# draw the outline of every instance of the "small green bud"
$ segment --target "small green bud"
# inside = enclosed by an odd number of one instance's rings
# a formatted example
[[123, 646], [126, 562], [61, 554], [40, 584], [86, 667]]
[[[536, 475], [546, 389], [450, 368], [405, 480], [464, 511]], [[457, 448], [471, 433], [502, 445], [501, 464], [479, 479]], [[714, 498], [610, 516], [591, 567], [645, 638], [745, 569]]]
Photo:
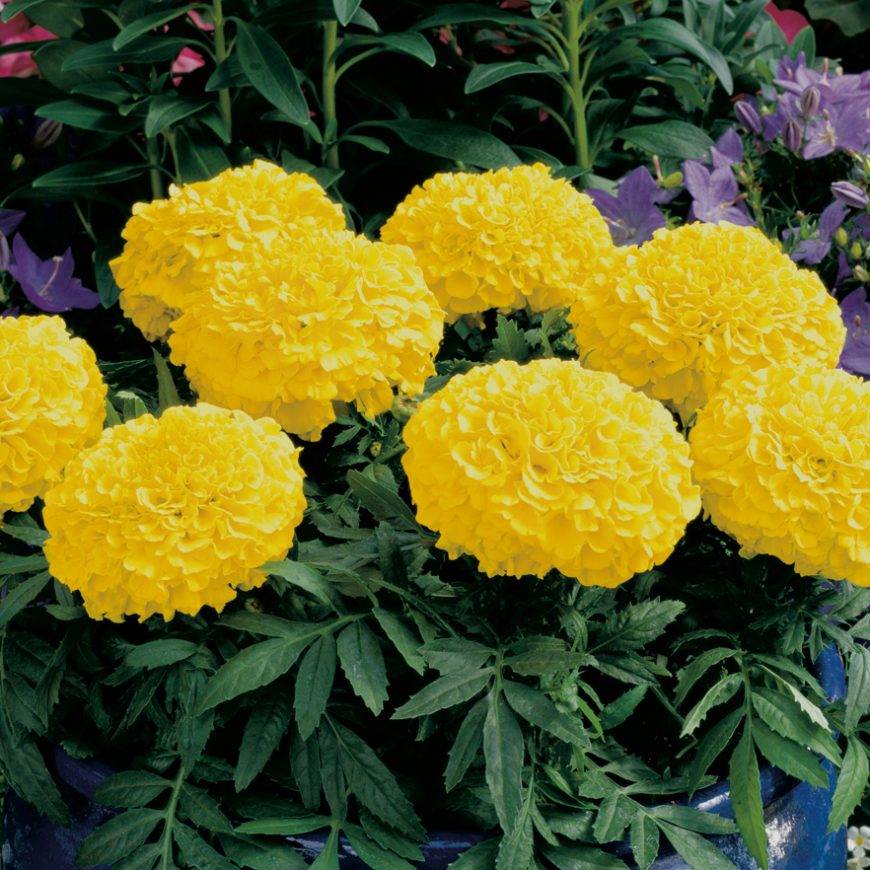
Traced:
[[683, 181], [683, 173], [679, 171], [675, 171], [666, 176], [663, 180], [662, 184], [665, 189], [673, 189], [682, 185]]
[[849, 250], [849, 254], [853, 259], [857, 259], [861, 257], [863, 253], [863, 248], [859, 241], [855, 241]]
[[843, 227], [839, 227], [835, 232], [833, 238], [837, 245], [841, 247], [845, 247], [848, 242], [848, 233]]
[[17, 152], [12, 159], [11, 164], [11, 168], [14, 172], [18, 170], [25, 164], [25, 159], [23, 155]]
[[860, 281], [865, 282], [870, 281], [870, 272], [867, 271], [867, 269], [857, 264], [853, 269], [853, 273], [854, 277]]

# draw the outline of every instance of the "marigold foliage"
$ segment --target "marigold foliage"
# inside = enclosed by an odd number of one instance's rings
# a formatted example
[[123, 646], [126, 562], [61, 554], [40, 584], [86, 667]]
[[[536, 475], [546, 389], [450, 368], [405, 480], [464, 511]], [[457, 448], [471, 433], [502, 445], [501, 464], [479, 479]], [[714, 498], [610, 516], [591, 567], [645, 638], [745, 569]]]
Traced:
[[475, 174], [453, 173], [438, 174], [413, 190], [381, 229], [382, 240], [409, 245], [450, 322], [465, 314], [480, 313], [492, 308], [511, 310], [527, 308], [538, 313], [573, 302], [578, 280], [595, 269], [599, 257], [614, 248], [606, 223], [588, 196], [579, 192], [565, 179], [553, 179], [547, 166], [537, 164]]
[[404, 437], [409, 448], [403, 460], [420, 521], [440, 534], [437, 545], [454, 558], [466, 553], [475, 556], [486, 575], [546, 575], [553, 567], [587, 585], [615, 586], [665, 560], [681, 537], [687, 524], [700, 510], [699, 491], [691, 479], [688, 443], [678, 434], [673, 418], [662, 405], [625, 386], [613, 375], [585, 370], [580, 363], [546, 358], [521, 366], [511, 360], [477, 368], [452, 379], [442, 390], [424, 401], [406, 426]]
[[206, 604], [220, 611], [236, 594], [236, 587], [251, 588], [266, 580], [258, 565], [285, 557], [304, 512], [303, 478], [296, 449], [273, 419], [254, 420], [245, 414], [201, 404], [195, 407], [171, 407], [158, 420], [148, 414], [105, 431], [100, 441], [68, 464], [63, 481], [47, 493], [44, 520], [50, 537], [44, 548], [52, 575], [82, 594], [87, 612], [92, 618], [119, 621], [126, 615], [138, 615], [142, 620], [158, 612], [168, 621], [177, 611], [194, 615]]
[[99, 437], [105, 417], [106, 387], [102, 380], [93, 351], [83, 340], [71, 337], [61, 317], [51, 316], [0, 317], [0, 518], [6, 510], [24, 511], [56, 480], [72, 457]]
[[110, 263], [121, 291], [120, 303], [123, 310], [150, 341], [165, 336], [174, 321], [212, 276], [218, 264], [245, 262], [257, 252], [265, 252], [280, 234], [303, 235], [312, 229], [343, 230], [346, 224], [341, 207], [330, 200], [315, 179], [303, 173], [288, 173], [267, 161], [255, 160], [251, 165], [224, 171], [210, 180], [169, 188], [169, 198], [136, 204], [122, 235], [127, 242], [121, 255]]
[[671, 405], [686, 419], [704, 404], [719, 383], [737, 370], [760, 370], [772, 361], [811, 360], [826, 368], [835, 366], [846, 336], [836, 303], [814, 272], [800, 269], [756, 228], [695, 223], [672, 230], [658, 230], [651, 241], [611, 260], [609, 265], [586, 279], [569, 316], [581, 355], [589, 367], [613, 372], [626, 382]]
[[370, 242], [349, 232], [323, 234], [313, 243], [300, 244], [297, 240], [278, 238], [267, 255], [219, 272], [207, 296], [192, 304], [175, 325], [170, 341], [173, 362], [185, 366], [188, 377], [201, 399], [228, 407], [241, 408], [254, 416], [273, 416], [288, 431], [316, 441], [322, 429], [335, 419], [334, 401], [354, 402], [361, 411], [372, 416], [391, 407], [394, 386], [410, 394], [421, 392], [426, 378], [434, 373], [433, 359], [443, 334], [443, 314], [407, 247]]
[[851, 581], [862, 586], [870, 586], [870, 384], [839, 370], [821, 371], [807, 365], [797, 370], [784, 366], [773, 366], [758, 373], [739, 376], [722, 388], [699, 414], [690, 439], [696, 477], [702, 488], [703, 504], [715, 524], [740, 542], [743, 555], [768, 554], [794, 566], [797, 573]]

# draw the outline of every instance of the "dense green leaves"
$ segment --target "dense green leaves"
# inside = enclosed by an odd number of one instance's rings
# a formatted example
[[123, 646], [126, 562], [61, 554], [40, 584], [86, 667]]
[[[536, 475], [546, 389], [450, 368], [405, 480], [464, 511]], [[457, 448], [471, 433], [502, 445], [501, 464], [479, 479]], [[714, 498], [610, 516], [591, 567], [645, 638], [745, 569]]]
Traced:
[[368, 626], [361, 622], [355, 622], [342, 630], [337, 639], [337, 651], [342, 670], [356, 693], [370, 710], [377, 715], [381, 712], [388, 696], [387, 691], [388, 682], [385, 664], [377, 638]]
[[484, 723], [483, 740], [486, 780], [502, 829], [508, 833], [513, 829], [522, 803], [522, 777], [524, 746], [521, 728], [514, 714], [499, 692], [492, 690], [489, 695], [487, 715]]
[[741, 737], [730, 759], [729, 768], [729, 776], [731, 791], [731, 800], [738, 826], [749, 851], [762, 870], [767, 870], [769, 860], [758, 765], [753, 742], [751, 723], [747, 720]]
[[330, 634], [317, 639], [307, 650], [300, 663], [295, 685], [293, 704], [296, 719], [302, 739], [307, 740], [316, 729], [325, 710], [332, 688], [337, 663], [336, 644], [334, 637]]
[[855, 736], [849, 736], [846, 750], [833, 796], [832, 807], [828, 822], [828, 832], [836, 830], [848, 822], [854, 809], [860, 801], [867, 785], [870, 768], [865, 745]]

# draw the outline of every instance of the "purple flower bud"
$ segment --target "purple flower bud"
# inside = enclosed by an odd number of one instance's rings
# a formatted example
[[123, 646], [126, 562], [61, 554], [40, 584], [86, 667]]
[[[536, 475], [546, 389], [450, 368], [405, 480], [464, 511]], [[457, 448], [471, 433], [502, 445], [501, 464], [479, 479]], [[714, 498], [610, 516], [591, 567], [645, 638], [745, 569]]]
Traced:
[[801, 147], [803, 136], [800, 126], [796, 120], [792, 118], [787, 121], [784, 127], [782, 135], [783, 142], [786, 148], [791, 151], [796, 153]]
[[821, 92], [814, 86], [810, 86], [804, 90], [800, 97], [799, 102], [800, 109], [803, 115], [808, 118], [816, 115], [819, 109], [821, 101]]
[[831, 184], [831, 190], [836, 199], [848, 206], [858, 209], [866, 209], [870, 203], [870, 199], [865, 191], [854, 184], [846, 181], [840, 181]]
[[46, 149], [56, 142], [59, 137], [63, 127], [61, 122], [54, 120], [43, 120], [37, 127], [33, 137], [33, 143], [36, 148], [42, 150]]
[[6, 237], [0, 232], [0, 272], [4, 272], [8, 270], [10, 259], [10, 249]]
[[739, 101], [734, 105], [735, 114], [739, 122], [747, 131], [760, 134], [762, 130], [761, 120], [755, 107], [750, 103], [746, 101]]

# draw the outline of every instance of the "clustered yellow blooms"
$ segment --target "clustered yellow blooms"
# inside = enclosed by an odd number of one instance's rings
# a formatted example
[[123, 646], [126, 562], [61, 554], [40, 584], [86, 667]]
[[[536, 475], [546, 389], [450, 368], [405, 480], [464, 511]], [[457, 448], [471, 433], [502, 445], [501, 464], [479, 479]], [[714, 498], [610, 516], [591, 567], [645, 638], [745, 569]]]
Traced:
[[563, 179], [553, 179], [547, 166], [537, 164], [475, 174], [461, 172], [438, 174], [413, 190], [381, 229], [382, 240], [411, 246], [428, 283], [452, 322], [463, 315], [481, 313], [493, 308], [541, 312], [571, 304], [582, 278], [597, 271], [599, 258], [615, 249], [607, 226], [591, 199]]
[[54, 316], [0, 317], [0, 519], [6, 510], [24, 511], [57, 479], [70, 459], [99, 437], [105, 417], [106, 388], [98, 369], [94, 353], [83, 340], [69, 336], [62, 318]]
[[810, 361], [822, 368], [834, 368], [846, 337], [838, 306], [814, 272], [797, 268], [759, 229], [723, 224], [692, 223], [673, 230], [662, 229], [640, 248], [629, 249], [585, 280], [569, 314], [580, 356], [592, 368], [613, 372], [628, 384], [670, 404], [686, 421], [714, 392], [717, 384], [734, 373], [758, 371], [773, 362]]
[[774, 365], [755, 374], [745, 372], [720, 389], [700, 413], [690, 436], [694, 473], [702, 488], [704, 506], [715, 524], [738, 540], [746, 557], [760, 553], [775, 556], [805, 576], [819, 574], [829, 579], [844, 579], [870, 587], [870, 384], [839, 370]]
[[68, 463], [63, 481], [47, 493], [43, 519], [50, 537], [44, 548], [52, 575], [82, 594], [89, 616], [119, 621], [128, 613], [144, 619], [158, 612], [168, 621], [177, 611], [194, 615], [206, 604], [219, 610], [236, 595], [236, 587], [251, 588], [264, 583], [265, 575], [256, 569], [267, 561], [281, 559], [287, 554], [306, 505], [298, 451], [273, 419], [254, 420], [245, 413], [204, 405], [168, 408], [158, 420], [148, 414], [105, 431], [100, 441]]
[[441, 391], [423, 401], [405, 428], [406, 453], [403, 462], [420, 522], [440, 533], [438, 544], [453, 558], [466, 553], [475, 556], [486, 575], [544, 576], [553, 568], [584, 583], [613, 587], [665, 560], [682, 536], [687, 523], [701, 510], [699, 492], [691, 477], [688, 445], [664, 406], [634, 391], [610, 374], [588, 371], [578, 362], [545, 358], [522, 366], [507, 360], [454, 377]]
[[211, 279], [215, 265], [244, 264], [257, 254], [266, 255], [278, 235], [303, 235], [311, 229], [342, 230], [346, 226], [341, 206], [331, 201], [317, 182], [305, 173], [285, 173], [280, 167], [260, 159], [248, 166], [226, 170], [210, 180], [169, 188], [169, 198], [136, 204], [122, 235], [126, 241], [123, 253], [110, 264], [121, 291], [120, 306], [149, 340], [165, 337], [177, 317]]
[[266, 256], [243, 263], [231, 264], [216, 273], [208, 294], [191, 304], [175, 324], [169, 341], [174, 362], [184, 366], [193, 387], [203, 400], [244, 410], [255, 416], [272, 416], [288, 431], [316, 441], [322, 429], [335, 419], [333, 401], [353, 402], [369, 417], [391, 408], [394, 386], [409, 394], [422, 392], [426, 377], [435, 374], [433, 360], [443, 333], [443, 312], [427, 287], [410, 251], [404, 247], [371, 242], [347, 231], [320, 235], [305, 242], [283, 236], [275, 240]]

